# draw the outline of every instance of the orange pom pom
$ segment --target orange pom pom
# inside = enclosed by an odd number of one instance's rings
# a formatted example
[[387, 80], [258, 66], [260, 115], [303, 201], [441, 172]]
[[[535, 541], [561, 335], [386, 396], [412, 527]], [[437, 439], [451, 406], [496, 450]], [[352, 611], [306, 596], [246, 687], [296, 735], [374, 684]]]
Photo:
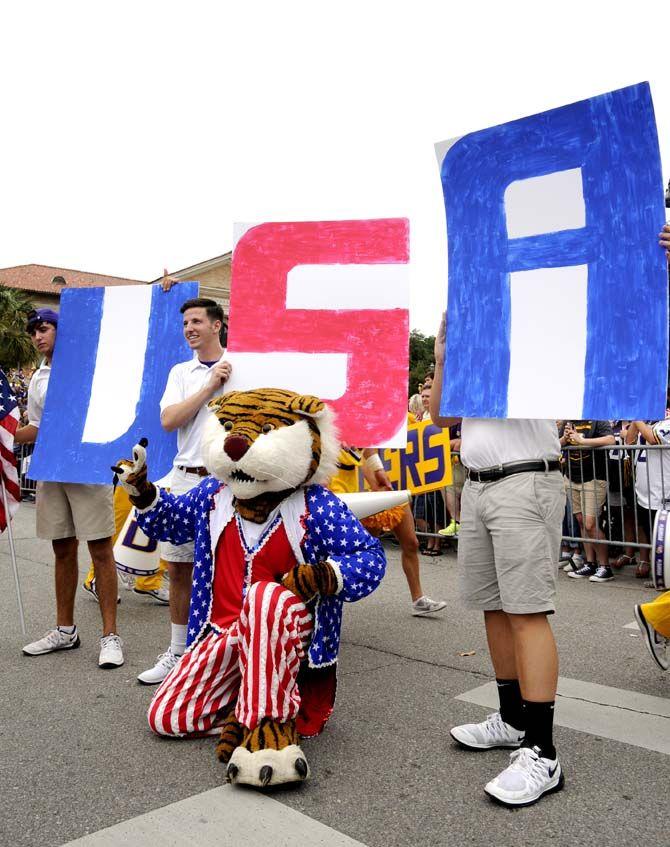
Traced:
[[361, 522], [366, 529], [373, 535], [378, 535], [384, 532], [390, 532], [401, 522], [404, 516], [405, 504], [380, 512], [365, 518]]

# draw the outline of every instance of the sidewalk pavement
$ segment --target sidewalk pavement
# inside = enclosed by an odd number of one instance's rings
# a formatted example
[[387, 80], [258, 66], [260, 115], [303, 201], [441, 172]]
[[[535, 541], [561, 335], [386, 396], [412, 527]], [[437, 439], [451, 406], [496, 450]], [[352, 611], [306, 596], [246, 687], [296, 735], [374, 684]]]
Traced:
[[[95, 601], [79, 591], [76, 617], [83, 642], [80, 650], [34, 658], [24, 657], [6, 537], [0, 536], [0, 568], [6, 588], [0, 597], [0, 747], [1, 845], [49, 847], [98, 833], [79, 844], [149, 844], [153, 831], [164, 844], [295, 844], [301, 837], [314, 844], [352, 844], [352, 840], [373, 847], [416, 845], [589, 845], [668, 844], [670, 821], [667, 799], [670, 782], [670, 676], [656, 670], [631, 624], [634, 604], [651, 595], [629, 572], [602, 586], [559, 576], [559, 611], [554, 620], [561, 658], [563, 724], [556, 727], [556, 743], [566, 774], [566, 789], [531, 808], [512, 812], [491, 804], [482, 786], [507, 764], [506, 751], [472, 754], [457, 748], [448, 737], [450, 725], [484, 718], [489, 689], [478, 690], [492, 678], [480, 616], [463, 610], [456, 599], [455, 556], [422, 559], [423, 586], [430, 596], [449, 600], [447, 610], [431, 619], [413, 618], [397, 547], [388, 544], [388, 575], [375, 595], [345, 609], [336, 710], [322, 737], [303, 742], [314, 777], [299, 789], [273, 791], [270, 800], [244, 789], [222, 788], [225, 770], [214, 757], [214, 740], [170, 741], [151, 736], [144, 715], [153, 690], [137, 684], [136, 678], [169, 643], [169, 610], [123, 589], [118, 628], [125, 642], [126, 665], [107, 672], [97, 668], [99, 616]], [[34, 506], [23, 503], [14, 527], [30, 641], [53, 625], [54, 613], [50, 544], [34, 538]], [[244, 804], [251, 822], [248, 834], [241, 832], [239, 811]], [[89, 563], [80, 551], [81, 577]]]

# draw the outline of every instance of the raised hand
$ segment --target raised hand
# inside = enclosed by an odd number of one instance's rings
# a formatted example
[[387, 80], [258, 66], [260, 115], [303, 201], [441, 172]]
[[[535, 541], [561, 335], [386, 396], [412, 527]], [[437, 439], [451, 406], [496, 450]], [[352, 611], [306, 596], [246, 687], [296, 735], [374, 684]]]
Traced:
[[667, 258], [670, 262], [670, 224], [665, 224], [662, 231], [659, 234], [659, 243], [661, 247], [665, 249]]
[[156, 494], [156, 486], [147, 479], [146, 451], [148, 443], [147, 438], [143, 438], [133, 447], [133, 460], [122, 459], [115, 465], [110, 468], [114, 471], [113, 485], [120, 484], [127, 491], [132, 504], [139, 508], [145, 508], [153, 502]]
[[227, 381], [230, 376], [232, 368], [230, 363], [224, 360], [225, 361], [220, 361], [211, 367], [208, 385], [212, 392], [217, 391]]
[[174, 278], [169, 276], [167, 268], [163, 268], [163, 276], [161, 280], [161, 287], [164, 292], [169, 292], [174, 285], [178, 284], [179, 280], [174, 279]]
[[434, 357], [436, 366], [443, 366], [445, 361], [446, 347], [446, 311], [442, 316], [441, 322], [435, 339], [434, 352]]

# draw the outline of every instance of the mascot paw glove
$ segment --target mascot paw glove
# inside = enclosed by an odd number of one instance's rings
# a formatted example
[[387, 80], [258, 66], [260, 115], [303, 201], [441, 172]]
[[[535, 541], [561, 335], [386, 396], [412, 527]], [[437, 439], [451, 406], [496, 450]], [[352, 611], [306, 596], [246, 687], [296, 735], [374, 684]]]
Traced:
[[136, 507], [142, 509], [150, 505], [156, 497], [156, 486], [147, 479], [146, 448], [148, 443], [147, 439], [143, 438], [133, 449], [133, 460], [121, 459], [112, 469], [114, 473], [114, 486], [118, 483], [127, 491], [132, 504]]
[[312, 599], [318, 594], [322, 596], [335, 595], [338, 590], [338, 578], [334, 569], [327, 561], [313, 565], [297, 565], [283, 577], [282, 584], [306, 603]]

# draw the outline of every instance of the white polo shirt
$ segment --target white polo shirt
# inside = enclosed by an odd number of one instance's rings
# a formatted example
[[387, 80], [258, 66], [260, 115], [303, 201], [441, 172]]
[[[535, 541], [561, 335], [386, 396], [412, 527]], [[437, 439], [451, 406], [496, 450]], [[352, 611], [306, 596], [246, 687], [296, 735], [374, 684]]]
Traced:
[[502, 464], [524, 461], [545, 460], [555, 460], [560, 457], [561, 451], [556, 420], [539, 419], [483, 419], [463, 418], [461, 426], [461, 461], [470, 470], [483, 470]]
[[28, 387], [27, 410], [29, 424], [39, 428], [43, 413], [45, 401], [51, 369], [51, 365], [44, 358], [38, 368], [33, 374]]
[[[638, 502], [644, 508], [655, 511], [663, 508], [667, 509], [670, 502], [670, 449], [637, 450], [635, 462], [636, 467], [635, 478], [635, 486]], [[667, 419], [654, 424], [652, 428], [660, 444], [666, 447], [670, 444], [670, 420]], [[639, 437], [637, 443], [642, 443]]]
[[[173, 366], [168, 376], [165, 390], [160, 403], [161, 413], [168, 407], [186, 400], [205, 386], [210, 377], [210, 366], [203, 364], [195, 352], [191, 360]], [[200, 445], [203, 427], [210, 412], [205, 404], [189, 422], [177, 429], [178, 451], [173, 461], [174, 466], [198, 467], [203, 465]], [[212, 399], [225, 393], [225, 385], [213, 395]]]

